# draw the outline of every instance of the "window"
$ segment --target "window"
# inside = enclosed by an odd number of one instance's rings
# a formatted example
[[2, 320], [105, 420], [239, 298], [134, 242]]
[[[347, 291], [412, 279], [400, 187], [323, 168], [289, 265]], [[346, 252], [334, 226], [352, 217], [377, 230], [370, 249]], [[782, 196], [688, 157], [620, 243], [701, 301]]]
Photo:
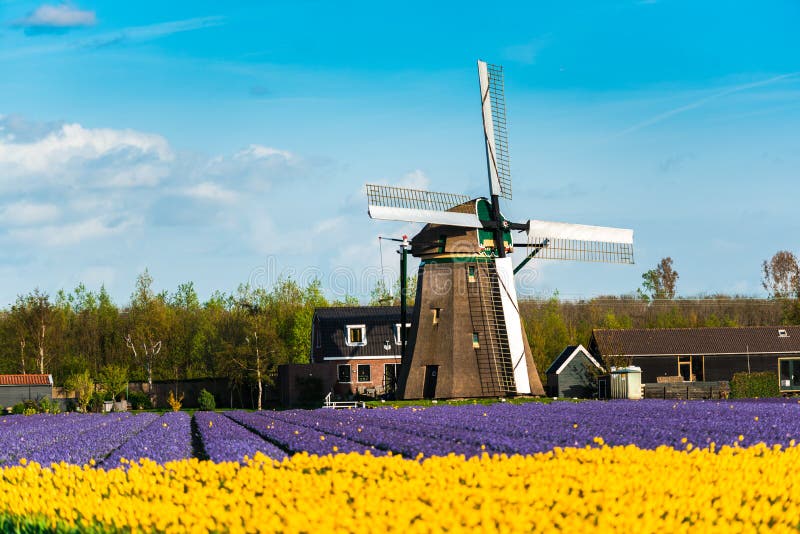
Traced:
[[314, 329], [315, 340], [316, 348], [321, 348], [321, 336], [319, 326], [318, 324]]
[[468, 271], [468, 282], [472, 283], [476, 281], [476, 267], [473, 265], [468, 265], [467, 269]]
[[781, 391], [800, 391], [800, 358], [779, 358], [779, 386]]
[[357, 367], [357, 382], [371, 382], [371, 366], [368, 364], [359, 364]]
[[439, 323], [441, 312], [441, 308], [433, 308], [432, 311], [433, 324], [435, 325]]
[[338, 381], [342, 383], [351, 383], [351, 366], [348, 364], [337, 365], [338, 371]]
[[388, 364], [384, 364], [384, 385], [386, 392], [394, 392], [396, 389], [400, 371], [400, 364], [392, 363]]
[[366, 329], [365, 325], [346, 325], [346, 335], [345, 342], [347, 346], [363, 346], [367, 344], [366, 337]]
[[778, 337], [784, 338], [789, 336], [786, 330], [784, 329], [779, 329], [778, 332]]
[[[401, 343], [400, 328], [400, 324], [398, 323], [394, 325], [394, 338], [395, 344], [400, 345]], [[406, 333], [405, 331], [406, 342], [408, 341], [411, 324], [406, 322]]]
[[479, 335], [477, 332], [473, 332], [472, 337], [472, 342], [473, 348], [479, 348], [480, 346], [479, 339]]

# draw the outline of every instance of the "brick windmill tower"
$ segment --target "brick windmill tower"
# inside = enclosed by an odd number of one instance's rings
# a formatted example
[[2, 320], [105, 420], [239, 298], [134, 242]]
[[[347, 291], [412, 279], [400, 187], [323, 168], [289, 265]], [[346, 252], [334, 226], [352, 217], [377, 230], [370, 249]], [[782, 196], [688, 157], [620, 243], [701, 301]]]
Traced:
[[[411, 254], [420, 259], [416, 299], [405, 357], [400, 370], [398, 393], [404, 399], [435, 398], [488, 397], [527, 394], [544, 395], [519, 312], [513, 276], [532, 258], [621, 263], [633, 263], [633, 230], [533, 220], [512, 223], [500, 211], [500, 198], [512, 199], [502, 67], [478, 61], [478, 67], [490, 196], [473, 199], [463, 195], [368, 184], [369, 216], [374, 219], [425, 223], [424, 227], [411, 241]], [[515, 269], [509, 256], [515, 245], [511, 232], [526, 233], [527, 241], [516, 245], [527, 249], [527, 256]]]

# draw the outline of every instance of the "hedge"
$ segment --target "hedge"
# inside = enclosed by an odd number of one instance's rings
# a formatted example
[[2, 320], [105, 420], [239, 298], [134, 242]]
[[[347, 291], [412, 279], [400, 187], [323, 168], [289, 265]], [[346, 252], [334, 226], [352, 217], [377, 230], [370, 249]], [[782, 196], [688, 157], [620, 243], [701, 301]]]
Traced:
[[732, 398], [753, 398], [780, 397], [778, 378], [774, 372], [755, 372], [751, 373], [743, 372], [735, 373], [730, 383]]

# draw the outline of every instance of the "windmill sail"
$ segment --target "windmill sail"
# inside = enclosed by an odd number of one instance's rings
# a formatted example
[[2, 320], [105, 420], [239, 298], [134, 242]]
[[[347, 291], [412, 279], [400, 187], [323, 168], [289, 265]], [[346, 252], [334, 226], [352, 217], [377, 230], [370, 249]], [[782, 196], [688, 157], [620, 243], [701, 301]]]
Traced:
[[536, 255], [536, 259], [549, 259], [572, 260], [592, 262], [621, 263], [633, 264], [633, 230], [617, 228], [544, 221], [536, 220], [528, 220], [528, 246], [541, 246]]
[[506, 123], [506, 111], [504, 93], [504, 80], [502, 66], [495, 66], [479, 60], [478, 65], [484, 131], [490, 187], [491, 194], [500, 196], [509, 200], [512, 198], [510, 164], [508, 149], [508, 139]]
[[375, 219], [427, 223], [474, 228], [481, 228], [482, 224], [477, 215], [475, 206], [466, 195], [453, 194], [379, 185], [367, 184], [366, 188], [369, 204], [368, 212], [371, 218]]

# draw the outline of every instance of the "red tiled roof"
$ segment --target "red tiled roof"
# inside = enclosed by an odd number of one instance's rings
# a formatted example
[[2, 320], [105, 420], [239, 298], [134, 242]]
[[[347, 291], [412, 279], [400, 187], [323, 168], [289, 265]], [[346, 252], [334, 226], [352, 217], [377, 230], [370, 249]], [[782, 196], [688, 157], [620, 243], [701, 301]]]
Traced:
[[52, 385], [52, 379], [51, 375], [45, 374], [14, 374], [10, 375], [0, 375], [0, 386], [11, 385]]
[[603, 355], [691, 355], [714, 354], [775, 353], [800, 353], [800, 326], [775, 326], [773, 327], [720, 327], [645, 329], [594, 329], [593, 334], [594, 347]]

